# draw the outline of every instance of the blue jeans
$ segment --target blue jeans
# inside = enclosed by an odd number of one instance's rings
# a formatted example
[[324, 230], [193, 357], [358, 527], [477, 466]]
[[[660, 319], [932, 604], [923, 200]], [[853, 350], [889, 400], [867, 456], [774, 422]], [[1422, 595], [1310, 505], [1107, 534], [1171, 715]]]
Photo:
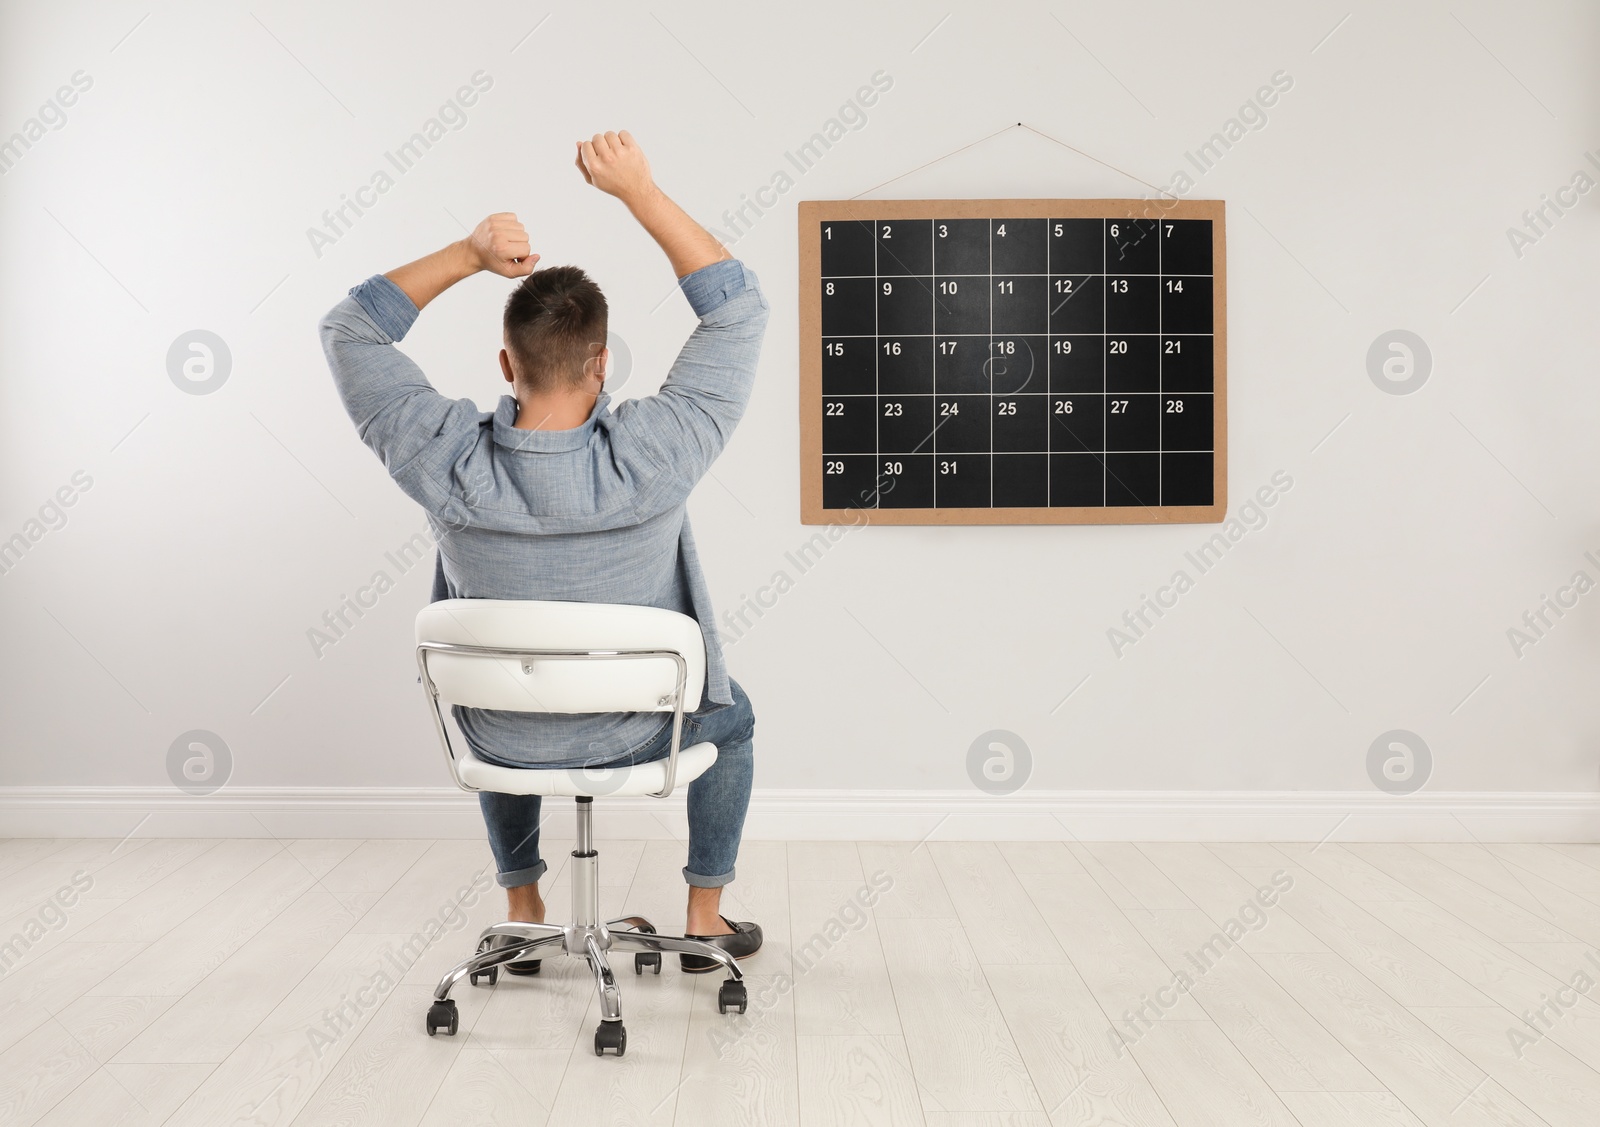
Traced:
[[[719, 887], [731, 882], [752, 786], [754, 717], [751, 704], [740, 684], [729, 679], [733, 702], [728, 706], [703, 702], [702, 709], [684, 714], [681, 747], [709, 741], [719, 749], [714, 766], [688, 785], [689, 850], [683, 874], [690, 886]], [[490, 846], [497, 863], [499, 885], [507, 888], [536, 883], [548, 868], [539, 855], [541, 796], [484, 792], [479, 793], [480, 806], [487, 826]], [[662, 731], [642, 746], [614, 760], [593, 767], [629, 766], [667, 758], [671, 747], [670, 717]]]

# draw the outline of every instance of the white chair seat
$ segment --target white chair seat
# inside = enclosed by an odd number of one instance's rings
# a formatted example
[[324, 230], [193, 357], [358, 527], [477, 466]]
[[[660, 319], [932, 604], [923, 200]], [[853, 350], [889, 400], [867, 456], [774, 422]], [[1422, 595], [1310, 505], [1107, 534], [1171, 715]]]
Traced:
[[[666, 785], [666, 758], [639, 765], [606, 769], [564, 768], [510, 768], [484, 762], [463, 747], [456, 758], [456, 774], [462, 785], [480, 790], [512, 794], [551, 796], [640, 796], [662, 791]], [[680, 786], [695, 780], [714, 764], [719, 753], [713, 743], [700, 743], [679, 750], [675, 785]]]

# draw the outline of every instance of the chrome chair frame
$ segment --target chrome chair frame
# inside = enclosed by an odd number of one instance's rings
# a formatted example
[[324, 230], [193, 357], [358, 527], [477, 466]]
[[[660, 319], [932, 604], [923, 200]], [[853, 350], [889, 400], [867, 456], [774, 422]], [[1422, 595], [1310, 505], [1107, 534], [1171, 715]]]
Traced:
[[[596, 1054], [609, 1046], [621, 1056], [627, 1042], [621, 1024], [620, 991], [606, 953], [611, 949], [635, 952], [637, 974], [648, 964], [659, 974], [661, 957], [669, 951], [714, 959], [729, 973], [719, 992], [719, 1010], [744, 1012], [748, 1003], [742, 972], [733, 956], [713, 944], [679, 935], [660, 935], [648, 919], [635, 915], [599, 921], [598, 851], [594, 848], [592, 815], [593, 795], [576, 795], [577, 828], [572, 860], [572, 919], [566, 924], [509, 921], [489, 926], [480, 933], [476, 954], [458, 963], [438, 981], [428, 1023], [430, 1036], [435, 1030], [435, 1017], [448, 1008], [448, 1025], [442, 1016], [437, 1027], [455, 1033], [455, 1009], [448, 996], [461, 979], [486, 974], [494, 985], [500, 965], [559, 945], [563, 954], [586, 959], [594, 975], [603, 1020], [596, 1034]], [[668, 658], [676, 662], [677, 678], [673, 694], [672, 740], [663, 790], [648, 793], [647, 797], [666, 798], [675, 788], [678, 755], [681, 745], [687, 662], [676, 650], [646, 649], [590, 650], [486, 647], [429, 641], [417, 643], [418, 665], [438, 734], [457, 785], [465, 791], [482, 792], [462, 780], [427, 659], [429, 653], [454, 653], [474, 657], [519, 659], [527, 673], [534, 661], [546, 659], [594, 660]]]

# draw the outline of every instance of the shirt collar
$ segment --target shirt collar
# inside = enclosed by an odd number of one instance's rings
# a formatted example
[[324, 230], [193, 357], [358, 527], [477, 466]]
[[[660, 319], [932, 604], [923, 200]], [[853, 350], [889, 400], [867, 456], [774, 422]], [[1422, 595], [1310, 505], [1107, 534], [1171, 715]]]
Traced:
[[493, 417], [493, 439], [498, 446], [517, 451], [552, 452], [585, 448], [594, 430], [596, 421], [606, 410], [611, 396], [603, 392], [598, 397], [589, 417], [577, 427], [563, 430], [537, 430], [519, 429], [514, 426], [519, 408], [514, 396], [502, 395]]

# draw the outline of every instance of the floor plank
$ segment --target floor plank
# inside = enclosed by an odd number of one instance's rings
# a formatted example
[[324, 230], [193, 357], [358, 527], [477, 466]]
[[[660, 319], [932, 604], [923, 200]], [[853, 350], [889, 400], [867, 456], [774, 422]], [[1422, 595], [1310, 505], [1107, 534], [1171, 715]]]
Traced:
[[11, 1127], [31, 1127], [100, 1067], [100, 1063], [73, 1033], [57, 1019], [49, 1017], [26, 1036], [0, 1054], [0, 1121]]
[[464, 1044], [424, 1114], [420, 1127], [540, 1127], [547, 1122], [570, 1050], [481, 1049]]
[[1485, 847], [1496, 859], [1513, 866], [1520, 873], [1549, 881], [1596, 906], [1600, 906], [1600, 873], [1571, 855], [1542, 844], [1502, 843]]
[[143, 945], [138, 943], [68, 941], [58, 945], [33, 962], [0, 978], [0, 1051], [14, 1046], [47, 1020], [81, 996], [89, 985], [125, 964], [141, 952]]
[[[1411, 901], [1368, 906], [1398, 930], [1425, 944], [1432, 955], [1507, 1011], [1522, 1016], [1547, 1005], [1553, 996], [1561, 996], [1580, 970], [1593, 981], [1600, 980], [1600, 953], [1591, 960], [1580, 946], [1571, 952], [1572, 961], [1558, 977], [1429, 902]], [[1566, 994], [1571, 1007], [1554, 1004], [1548, 1025], [1550, 1037], [1585, 1059], [1600, 1060], [1600, 995], [1575, 990]]]
[[994, 843], [1016, 874], [1031, 873], [1082, 872], [1082, 866], [1069, 850], [1066, 843], [1046, 841], [1006, 841]]
[[[670, 957], [659, 975], [635, 976], [626, 954], [615, 957], [629, 1042], [625, 1058], [593, 1056], [598, 1006], [586, 961], [552, 953], [538, 976], [456, 987], [460, 1033], [429, 1039], [422, 1022], [434, 984], [508, 908], [484, 840], [130, 839], [0, 840], [0, 1037], [0, 1122], [55, 1127], [185, 1127], [254, 1119], [280, 1127], [381, 1122], [399, 1127], [616, 1122], [685, 1127], [724, 1122], [962, 1127], [1185, 1127], [1211, 1124], [1316, 1127], [1589, 1127], [1600, 1086], [1600, 992], [1580, 986], [1600, 980], [1600, 846], [1358, 843], [745, 842], [723, 905], [728, 916], [762, 923], [766, 947], [744, 963], [753, 1003], [746, 1016], [716, 1012], [717, 975], [685, 976]], [[600, 840], [602, 915], [646, 914], [666, 933], [684, 926], [683, 840]], [[550, 870], [540, 885], [554, 922], [571, 913], [570, 818], [558, 811], [543, 844]], [[30, 940], [20, 930], [75, 873], [92, 887]]]
[[875, 915], [862, 901], [873, 900], [874, 887], [854, 880], [831, 881], [803, 880], [790, 883], [791, 922], [796, 945], [791, 997], [797, 1033], [801, 1035], [902, 1035], [899, 1013], [890, 982]]
[[[1384, 1086], [1255, 962], [1240, 944], [1233, 948], [1202, 914], [1190, 910], [1143, 913], [1135, 922], [1159, 950], [1184, 950], [1183, 958], [1168, 962], [1174, 972], [1181, 970], [1192, 978], [1191, 992], [1209, 1018], [1230, 1037], [1247, 1060], [1275, 1091], [1382, 1091]], [[1137, 1037], [1138, 1025], [1130, 1033]]]
[[569, 1050], [549, 1122], [556, 1124], [612, 1123], [659, 1127], [675, 1123], [680, 1090], [690, 1078], [684, 1070], [691, 1011], [699, 1000], [690, 977], [664, 969], [662, 976], [648, 975], [624, 982], [623, 1013], [628, 1036], [627, 1053], [622, 1057], [595, 1057], [592, 1036], [601, 1016], [590, 979], [585, 996], [587, 1004], [566, 1041]]
[[1104, 1127], [1173, 1127], [1173, 1121], [1147, 1076], [1075, 970], [1067, 964], [1023, 965], [986, 965], [984, 972], [1045, 1108], [1053, 1122], [1095, 1124]]
[[[1600, 1074], [1548, 1038], [1529, 1045], [1527, 1038], [1530, 1031], [1513, 1015], [1498, 1007], [1412, 1009], [1429, 1027], [1554, 1127], [1592, 1127], [1600, 1115]], [[1512, 1031], [1524, 1038], [1515, 1041]]]
[[181, 996], [129, 997], [90, 996], [78, 998], [61, 1009], [55, 1016], [91, 1054], [101, 1064], [112, 1061], [125, 1046], [180, 1001]]
[[1223, 1032], [1210, 1021], [1162, 1021], [1136, 1042], [1131, 1049], [1180, 1127], [1299, 1127], [1293, 1116]]
[[1285, 872], [1286, 889], [1270, 883], [1260, 889], [1202, 845], [1187, 843], [1147, 843], [1139, 846], [1142, 852], [1217, 925], [1254, 915], [1266, 898], [1272, 926], [1247, 930], [1239, 942], [1248, 950], [1278, 951], [1324, 951], [1327, 947], [1288, 913], [1276, 910], [1275, 900], [1293, 893], [1292, 875]]
[[188, 992], [317, 882], [300, 861], [281, 848], [268, 859], [176, 927], [142, 948], [134, 957], [84, 992], [91, 994], [125, 996], [155, 995]]
[[922, 1127], [925, 1121], [904, 1038], [854, 1034], [822, 1035], [800, 1034], [797, 1039], [797, 1055], [801, 1127], [835, 1127], [838, 1123], [861, 1127]]
[[126, 899], [144, 891], [198, 857], [217, 847], [221, 842], [209, 839], [157, 839], [130, 853], [126, 851], [101, 863], [85, 866], [85, 873], [93, 885], [84, 895], [89, 898]]
[[746, 976], [751, 1005], [745, 1015], [718, 1013], [716, 999], [722, 975], [710, 974], [698, 976], [691, 1004], [687, 1038], [681, 1064], [682, 1082], [677, 1092], [674, 1122], [689, 1125], [750, 1122], [777, 1127], [800, 1127], [798, 1063], [794, 1011], [787, 998], [789, 983], [786, 976]]
[[37, 1122], [36, 1127], [82, 1127], [91, 1123], [95, 1127], [159, 1127], [205, 1078], [212, 1066], [189, 1064], [158, 1064], [124, 1065], [110, 1064], [102, 1067], [87, 1078]]
[[850, 841], [822, 841], [818, 842], [786, 842], [787, 863], [791, 881], [823, 880], [830, 881], [853, 880], [860, 882], [866, 880], [857, 843]]
[[959, 918], [970, 936], [978, 940], [974, 945], [981, 963], [1038, 963], [1065, 962], [1067, 958], [1004, 857], [991, 842], [934, 842], [928, 845]]
[[[339, 1127], [361, 1123], [380, 1123], [388, 1127], [417, 1127], [461, 1050], [459, 1038], [420, 1035], [432, 997], [429, 987], [400, 984], [389, 993], [292, 1122], [294, 1127]], [[463, 1023], [475, 1016], [471, 1003], [475, 995], [469, 990], [458, 1001]]]
[[[1582, 897], [1582, 884], [1590, 882], [1565, 880], [1561, 883], [1562, 893], [1553, 897], [1539, 888], [1540, 884], [1549, 885], [1549, 873], [1530, 872], [1526, 867], [1517, 863], [1515, 855], [1502, 852], [1501, 848], [1472, 843], [1413, 843], [1411, 849], [1489, 890], [1537, 919], [1552, 921], [1557, 910], [1552, 903], [1575, 895]], [[1558, 853], [1549, 858], [1552, 868], [1570, 865], [1585, 873], [1587, 868]]]
[[905, 1038], [919, 1087], [936, 1101], [932, 1106], [945, 1111], [1044, 1111], [1003, 1016], [990, 990], [970, 939], [957, 921], [888, 919], [878, 921], [888, 970], [902, 1018]]
[[1280, 843], [1275, 847], [1287, 856], [1292, 864], [1302, 867], [1350, 899], [1359, 903], [1375, 901], [1414, 900], [1425, 899], [1422, 895], [1334, 842], [1320, 843]]
[[[1421, 892], [1425, 898], [1441, 906], [1501, 942], [1564, 942], [1576, 937], [1549, 920], [1500, 895], [1487, 886], [1409, 845], [1387, 845], [1353, 844], [1346, 847], [1396, 879]], [[1480, 874], [1493, 873], [1524, 891], [1525, 885], [1506, 875], [1504, 869], [1474, 852]], [[1465, 847], [1455, 855], [1464, 858], [1477, 847]]]
[[[398, 934], [354, 933], [346, 934], [225, 1059], [215, 1068], [169, 1120], [170, 1127], [205, 1127], [251, 1119], [280, 1124], [291, 1123], [335, 1070], [397, 985], [391, 957], [408, 936]], [[467, 989], [456, 994], [465, 1024], [483, 1003], [480, 994]], [[422, 1045], [438, 1041], [425, 1036], [422, 1012], [411, 1011], [415, 1036]], [[460, 1045], [447, 1042], [436, 1051], [453, 1054]]]
[[1197, 906], [1172, 878], [1152, 861], [1151, 856], [1136, 843], [1112, 842], [1084, 843], [1083, 849], [1103, 865], [1136, 900], [1139, 907], [1149, 910], [1193, 908]]
[[873, 911], [880, 920], [890, 918], [956, 918], [957, 912], [927, 843], [877, 842], [858, 842], [858, 850], [869, 882], [882, 873], [878, 880], [888, 883], [890, 889]]
[[63, 839], [23, 838], [19, 839], [0, 839], [0, 881], [6, 880], [14, 874], [24, 870], [36, 863], [61, 854], [65, 850], [86, 840], [92, 841], [104, 839]]
[[[1121, 1023], [1137, 1010], [1151, 1006], [1151, 997], [1171, 987], [1175, 977], [1171, 969], [1093, 877], [1082, 869], [1055, 874], [1019, 874], [1019, 879], [1100, 1006], [1116, 1022]], [[1166, 993], [1171, 1000], [1162, 1016], [1178, 1019], [1204, 1019], [1205, 1015], [1186, 992]]]
[[1421, 1121], [1389, 1092], [1286, 1092], [1279, 1095], [1304, 1127], [1424, 1127]]
[[[1600, 844], [1588, 843], [1549, 843], [1547, 847], [1553, 849], [1577, 860], [1594, 870], [1600, 873]], [[1591, 874], [1587, 879], [1592, 880], [1597, 879]]]
[[1538, 1127], [1545, 1122], [1413, 1014], [1384, 993], [1336, 954], [1304, 953], [1254, 956], [1268, 973], [1429, 1127], [1440, 1127], [1471, 1124], [1475, 1127]]
[[[23, 915], [0, 922], [0, 977], [14, 975], [47, 956], [58, 947], [71, 942], [92, 941], [100, 919], [119, 910], [128, 901], [109, 899], [79, 900], [75, 903], [51, 898], [49, 905], [41, 904]], [[137, 936], [128, 938], [137, 943]]]
[[100, 917], [81, 934], [84, 939], [132, 939], [151, 942], [167, 934], [280, 851], [280, 845], [269, 839], [233, 839], [219, 844], [187, 862], [183, 866]]
[[347, 933], [357, 916], [328, 894], [313, 888], [304, 893], [125, 1045], [115, 1058], [121, 1063], [214, 1062], [225, 1060]]
[[475, 841], [437, 841], [393, 882], [350, 930], [359, 933], [411, 933], [432, 919], [446, 917], [465, 892], [493, 877], [495, 866], [486, 844]]
[[[1396, 1000], [1406, 1005], [1482, 1005], [1490, 1001], [1482, 992], [1444, 966], [1422, 947], [1386, 924], [1363, 905], [1354, 902], [1308, 873], [1302, 873], [1292, 894], [1281, 899], [1282, 910], [1301, 923], [1334, 952], [1354, 966]], [[1266, 875], [1262, 870], [1242, 870], [1247, 874]]]

